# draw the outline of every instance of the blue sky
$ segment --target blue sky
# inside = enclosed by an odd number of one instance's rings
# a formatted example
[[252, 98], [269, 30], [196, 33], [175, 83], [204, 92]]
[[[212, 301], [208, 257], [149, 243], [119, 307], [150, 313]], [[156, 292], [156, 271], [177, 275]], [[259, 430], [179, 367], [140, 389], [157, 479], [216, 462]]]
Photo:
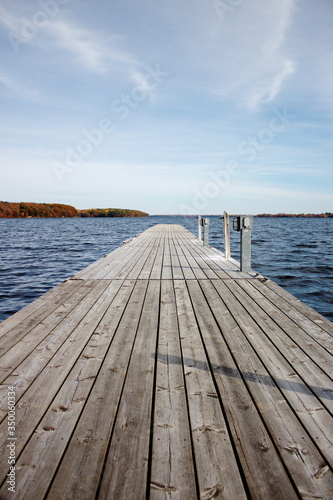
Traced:
[[333, 211], [332, 177], [333, 51], [333, 4], [331, 0], [232, 0], [183, 0], [179, 2], [164, 2], [157, 0], [95, 0], [13, 0], [0, 6], [1, 52], [0, 82], [1, 100], [1, 200], [69, 203], [77, 208], [112, 207], [141, 209], [152, 214], [203, 213], [207, 214], [281, 212], [297, 213]]

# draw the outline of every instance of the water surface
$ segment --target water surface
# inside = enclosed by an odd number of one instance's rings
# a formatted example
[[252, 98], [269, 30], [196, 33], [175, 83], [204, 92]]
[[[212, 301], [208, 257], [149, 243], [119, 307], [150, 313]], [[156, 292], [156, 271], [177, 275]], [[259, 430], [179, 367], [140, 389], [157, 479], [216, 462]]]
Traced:
[[[193, 217], [154, 216], [145, 218], [85, 218], [63, 219], [0, 219], [0, 322], [57, 284], [119, 246], [125, 240], [139, 233], [157, 223], [180, 223], [197, 236], [197, 219]], [[332, 321], [333, 317], [333, 252], [332, 247], [333, 219], [267, 218], [254, 218], [252, 254], [252, 269], [272, 279], [303, 301]], [[223, 221], [216, 217], [211, 217], [210, 244], [223, 251]], [[232, 256], [239, 261], [239, 234], [231, 229], [231, 242]]]

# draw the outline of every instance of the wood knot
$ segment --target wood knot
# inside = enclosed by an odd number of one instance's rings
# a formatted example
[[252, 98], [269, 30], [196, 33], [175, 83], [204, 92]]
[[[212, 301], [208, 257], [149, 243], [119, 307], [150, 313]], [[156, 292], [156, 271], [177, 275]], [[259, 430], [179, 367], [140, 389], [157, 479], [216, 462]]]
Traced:
[[58, 412], [66, 412], [70, 409], [69, 408], [61, 405], [61, 406], [58, 407], [53, 409], [53, 411]]
[[205, 489], [200, 495], [200, 500], [210, 500], [218, 496], [219, 496], [219, 492], [222, 491], [216, 486], [213, 487], [208, 489]]

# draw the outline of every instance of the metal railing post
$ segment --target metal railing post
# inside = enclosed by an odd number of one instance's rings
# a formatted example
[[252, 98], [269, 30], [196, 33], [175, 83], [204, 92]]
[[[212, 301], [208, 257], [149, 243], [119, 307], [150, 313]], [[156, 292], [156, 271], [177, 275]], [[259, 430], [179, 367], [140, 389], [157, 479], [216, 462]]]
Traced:
[[240, 270], [246, 272], [251, 272], [251, 237], [253, 225], [253, 216], [238, 216], [234, 218], [233, 225], [234, 229], [241, 232], [241, 245], [240, 266]]
[[202, 219], [203, 229], [203, 245], [205, 246], [209, 246], [209, 229], [210, 219], [208, 218], [204, 218]]
[[198, 237], [199, 241], [202, 241], [202, 218], [199, 214], [198, 216]]
[[224, 244], [225, 258], [228, 259], [229, 259], [231, 255], [230, 246], [230, 233], [229, 216], [227, 212], [225, 210], [224, 213]]

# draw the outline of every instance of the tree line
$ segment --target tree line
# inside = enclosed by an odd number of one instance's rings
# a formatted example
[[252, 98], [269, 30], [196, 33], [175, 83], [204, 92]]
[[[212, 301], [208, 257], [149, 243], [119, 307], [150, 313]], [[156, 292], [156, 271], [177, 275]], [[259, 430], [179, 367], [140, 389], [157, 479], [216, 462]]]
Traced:
[[331, 218], [333, 217], [333, 213], [329, 212], [317, 214], [311, 213], [291, 214], [282, 213], [274, 214], [262, 213], [264, 214], [257, 214], [256, 217], [290, 217], [295, 218], [293, 217], [300, 218]]
[[26, 203], [28, 202], [15, 203], [0, 201], [0, 218], [60, 218], [83, 217], [144, 217], [150, 215], [142, 211], [125, 209], [96, 209], [78, 210], [74, 207], [66, 204], [50, 203]]

